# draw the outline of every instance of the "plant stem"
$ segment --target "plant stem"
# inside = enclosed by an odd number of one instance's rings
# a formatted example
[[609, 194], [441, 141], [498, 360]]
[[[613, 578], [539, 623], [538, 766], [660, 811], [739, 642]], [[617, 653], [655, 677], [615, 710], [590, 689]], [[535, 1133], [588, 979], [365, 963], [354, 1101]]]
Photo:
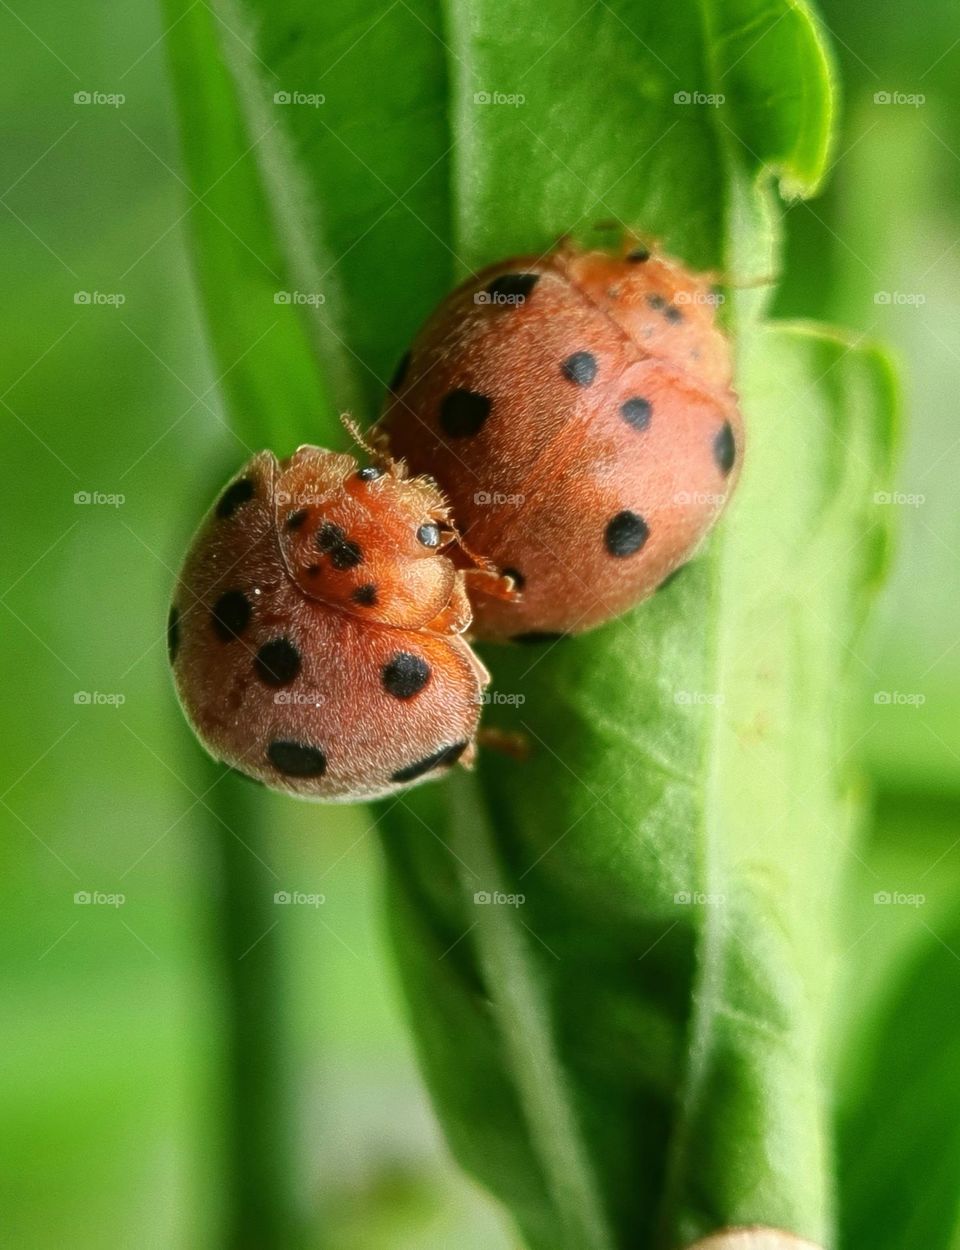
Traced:
[[227, 1133], [226, 1138], [226, 1205], [224, 1243], [231, 1250], [287, 1250], [300, 1242], [297, 1230], [301, 1223], [295, 1189], [293, 1106], [280, 930], [273, 900], [278, 881], [267, 862], [267, 833], [258, 797], [243, 780], [228, 775], [213, 790], [218, 865], [221, 888], [217, 925], [225, 1003]]
[[[529, 941], [509, 907], [494, 906], [481, 911], [473, 938], [490, 1002], [498, 1017], [516, 1087], [527, 1118], [529, 1132], [554, 1203], [569, 1237], [571, 1250], [610, 1250], [612, 1240], [559, 1056], [556, 1052], [544, 990], [529, 949]], [[500, 864], [481, 789], [474, 777], [459, 776], [449, 779], [450, 839], [461, 865], [469, 861], [471, 867], [459, 873], [465, 898], [471, 900], [479, 882], [486, 891], [497, 892], [509, 889]]]

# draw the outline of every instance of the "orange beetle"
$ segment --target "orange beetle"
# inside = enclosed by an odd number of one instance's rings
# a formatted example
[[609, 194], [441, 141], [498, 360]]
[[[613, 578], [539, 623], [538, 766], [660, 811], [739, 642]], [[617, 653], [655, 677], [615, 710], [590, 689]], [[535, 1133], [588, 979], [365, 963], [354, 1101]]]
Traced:
[[282, 464], [267, 450], [255, 456], [223, 492], [197, 532], [180, 574], [168, 623], [169, 652], [181, 705], [202, 743], [217, 758], [269, 786], [311, 799], [350, 801], [383, 795], [472, 759], [486, 673], [461, 635], [471, 620], [463, 570], [457, 570], [445, 550], [456, 538], [442, 494], [429, 479], [408, 476], [395, 460], [360, 469], [355, 458], [307, 446]]
[[377, 433], [417, 472], [428, 473], [443, 488], [464, 541], [512, 579], [519, 596], [505, 597], [491, 581], [475, 586], [473, 634], [480, 639], [528, 641], [587, 630], [622, 613], [654, 591], [696, 549], [729, 498], [739, 473], [745, 434], [731, 380], [729, 344], [715, 321], [716, 297], [705, 279], [691, 274], [679, 263], [632, 242], [616, 255], [562, 244], [548, 255], [511, 258], [483, 270], [447, 297], [422, 329], [393, 381]]

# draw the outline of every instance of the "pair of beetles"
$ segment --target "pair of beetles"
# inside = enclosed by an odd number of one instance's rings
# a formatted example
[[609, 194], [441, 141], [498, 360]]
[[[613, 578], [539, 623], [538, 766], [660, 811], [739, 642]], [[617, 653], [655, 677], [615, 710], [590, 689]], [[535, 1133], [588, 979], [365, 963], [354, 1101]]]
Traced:
[[566, 242], [545, 256], [512, 258], [478, 273], [449, 296], [428, 320], [392, 380], [383, 414], [364, 447], [370, 461], [303, 445], [286, 461], [261, 451], [231, 480], [200, 527], [180, 573], [169, 617], [168, 642], [180, 703], [203, 744], [218, 759], [271, 787], [309, 799], [346, 801], [375, 798], [473, 761], [487, 672], [469, 641], [537, 643], [581, 632], [616, 617], [653, 592], [695, 550], [733, 491], [743, 454], [743, 429], [732, 382], [729, 344], [715, 322], [715, 298], [707, 281], [665, 256], [632, 243], [614, 252], [582, 250]]

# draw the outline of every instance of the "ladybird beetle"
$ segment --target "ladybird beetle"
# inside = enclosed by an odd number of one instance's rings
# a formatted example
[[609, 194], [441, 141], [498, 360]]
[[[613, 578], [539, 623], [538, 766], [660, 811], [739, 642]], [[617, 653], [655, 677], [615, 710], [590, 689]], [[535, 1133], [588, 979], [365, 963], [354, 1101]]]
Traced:
[[511, 578], [520, 595], [512, 600], [478, 583], [473, 592], [475, 638], [528, 641], [584, 631], [617, 616], [652, 592], [693, 553], [729, 498], [738, 476], [744, 435], [731, 375], [729, 344], [714, 320], [717, 299], [707, 281], [667, 257], [631, 242], [616, 254], [562, 244], [546, 255], [514, 257], [485, 269], [454, 291], [428, 320], [396, 373], [377, 431], [394, 453], [439, 483], [450, 503], [462, 538]]
[[264, 784], [309, 799], [345, 801], [378, 797], [472, 760], [483, 689], [490, 678], [461, 635], [471, 620], [464, 571], [455, 568], [448, 551], [455, 538], [442, 494], [427, 477], [410, 477], [396, 460], [361, 468], [353, 457], [305, 445], [284, 463], [266, 450], [253, 457], [218, 498], [195, 537], [180, 574], [169, 618], [169, 653], [181, 706], [203, 744], [212, 755]]

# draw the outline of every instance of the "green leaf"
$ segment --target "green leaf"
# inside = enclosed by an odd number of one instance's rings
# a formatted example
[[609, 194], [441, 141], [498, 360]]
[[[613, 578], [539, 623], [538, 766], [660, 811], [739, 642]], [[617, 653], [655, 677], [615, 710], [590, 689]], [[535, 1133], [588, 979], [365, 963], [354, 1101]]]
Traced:
[[299, 236], [305, 224], [295, 220], [278, 140], [276, 118], [271, 118], [255, 84], [238, 35], [211, 7], [182, 0], [164, 0], [170, 27], [167, 42], [172, 76], [180, 108], [183, 161], [189, 184], [185, 211], [210, 338], [219, 368], [217, 377], [228, 404], [230, 425], [252, 452], [264, 446], [287, 452], [313, 428], [335, 443], [339, 437], [330, 387], [348, 378], [324, 335], [326, 304], [292, 302], [297, 295], [323, 296], [316, 260]]
[[[365, 6], [348, 0], [313, 6], [300, 0], [267, 3], [192, 5], [189, 0], [165, 0], [170, 26], [168, 49], [179, 101], [184, 158], [193, 192], [203, 198], [188, 216], [210, 329], [235, 427], [252, 445], [281, 449], [307, 440], [334, 447], [346, 441], [335, 417], [339, 409], [353, 409], [365, 420], [372, 416], [395, 364], [427, 309], [448, 290], [455, 261], [450, 245], [449, 157], [451, 140], [446, 121], [446, 66], [436, 6], [426, 0]], [[278, 291], [323, 302], [275, 305]]]
[[[615, 218], [659, 239], [691, 263], [753, 278], [770, 274], [773, 242], [769, 198], [755, 186], [775, 171], [792, 191], [814, 188], [827, 160], [832, 109], [826, 53], [806, 6], [784, 0], [646, 7], [624, 0], [583, 9], [576, 0], [551, 0], [547, 7], [524, 0], [444, 6], [435, 0], [366, 5], [340, 0], [319, 7], [300, 0], [217, 0], [210, 6], [167, 0], [169, 53], [180, 104], [184, 157], [195, 196], [188, 213], [211, 330], [236, 428], [252, 443], [283, 444], [307, 438], [343, 441], [332, 420], [337, 408], [363, 406], [363, 418], [376, 414], [390, 373], [429, 309], [469, 267], [514, 250], [539, 250], [562, 234]], [[323, 295], [320, 305], [274, 305], [278, 290]], [[696, 102], [697, 95], [723, 97], [716, 107]], [[296, 103], [298, 97], [322, 97], [322, 104]]]
[[[838, 1145], [844, 1166], [845, 1232], [850, 1246], [868, 1245], [876, 1250], [898, 1250], [906, 1246], [923, 1246], [927, 1250], [953, 1250], [960, 1242], [960, 1204], [957, 1197], [960, 1180], [960, 1091], [956, 1088], [960, 1048], [953, 1025], [960, 956], [960, 926], [954, 924], [941, 935], [931, 935], [894, 989], [861, 1055], [864, 1072], [861, 1103], [846, 1106]], [[903, 1184], [905, 1174], [915, 1178], [908, 1187]]]
[[[483, 0], [471, 5], [449, 4], [452, 73], [451, 110], [455, 135], [454, 236], [465, 264], [479, 263], [499, 253], [540, 247], [559, 233], [611, 218], [633, 224], [701, 267], [727, 265], [729, 244], [747, 245], [755, 262], [770, 260], [754, 181], [768, 169], [781, 174], [793, 192], [813, 189], [822, 173], [829, 144], [832, 107], [825, 50], [804, 4], [749, 0], [721, 4], [692, 0], [671, 6], [640, 5], [627, 0], [585, 8], [575, 0], [554, 0], [544, 7], [525, 0]], [[476, 95], [497, 93], [523, 103], [476, 105]]]
[[[382, 809], [390, 910], [423, 1066], [456, 1156], [509, 1206], [532, 1248], [679, 1247], [728, 1225], [770, 1224], [825, 1244], [832, 1237], [823, 1021], [839, 848], [853, 817], [842, 760], [849, 741], [845, 706], [858, 629], [887, 546], [869, 499], [888, 471], [892, 435], [890, 371], [877, 351], [804, 326], [764, 328], [755, 321], [764, 297], [740, 293], [725, 309], [738, 342], [750, 444], [740, 494], [716, 537], [674, 584], [618, 623], [550, 648], [489, 650], [498, 695], [488, 722], [527, 733], [534, 750], [526, 763], [485, 755], [478, 776], [426, 787]], [[563, 233], [592, 236], [610, 219], [653, 237], [690, 263], [745, 282], [770, 275], [777, 260], [774, 179], [788, 195], [814, 190], [825, 170], [833, 105], [827, 56], [810, 11], [795, 0], [683, 0], [674, 6], [517, 0], [461, 4], [219, 3], [202, 36], [229, 43], [234, 107], [249, 137], [274, 109], [279, 119], [239, 164], [248, 193], [238, 201], [247, 243], [276, 256], [273, 271], [307, 273], [327, 294], [310, 339], [297, 312], [270, 330], [298, 378], [320, 367], [333, 396], [374, 416], [389, 371], [429, 308], [462, 272], [515, 250], [542, 250]], [[330, 438], [331, 404], [308, 413], [302, 387], [274, 390], [273, 363], [251, 352], [239, 423], [262, 442]], [[238, 258], [210, 226], [200, 251], [218, 277], [205, 286], [214, 324]], [[180, 22], [181, 60], [200, 70], [193, 9]], [[323, 103], [270, 104], [276, 93], [324, 95]], [[524, 895], [523, 903], [475, 902], [476, 894]]]
[[[838, 1089], [838, 1174], [843, 1246], [887, 1250], [917, 1246], [929, 1250], [955, 1250], [960, 1243], [960, 1045], [954, 1024], [960, 979], [960, 931], [957, 882], [948, 858], [956, 849], [957, 811], [955, 802], [913, 794], [881, 796], [873, 839], [861, 847], [850, 889], [849, 921], [844, 942], [860, 956], [844, 987]], [[869, 964], [860, 954], [869, 948]]]
[[[496, 698], [524, 700], [509, 715], [496, 705], [490, 722], [529, 733], [535, 751], [526, 763], [485, 757], [472, 842], [455, 797], [448, 817], [439, 794], [406, 797], [390, 814], [391, 905], [426, 1070], [459, 1157], [514, 1208], [532, 1247], [606, 1244], [568, 1236], [569, 1214], [556, 1199], [565, 1178], [541, 1147], [550, 1125], [537, 1121], [530, 1069], [556, 1073], [555, 1093], [580, 1125], [581, 1152], [617, 1244], [680, 1246], [726, 1225], [769, 1224], [824, 1243], [831, 1235], [822, 1020], [835, 885], [849, 818], [837, 796], [845, 777], [835, 763], [844, 735], [845, 687], [866, 587], [875, 580], [884, 535], [875, 531], [870, 499], [887, 468], [891, 400], [889, 370], [879, 354], [799, 326], [751, 334], [740, 375], [752, 439], [739, 497], [717, 541], [667, 589], [616, 625], [548, 648], [488, 650]], [[504, 1017], [537, 1041], [504, 999], [502, 966], [524, 968], [534, 1011], [549, 1005], [549, 1044], [538, 1060], [518, 1064]], [[525, 895], [517, 908], [474, 904], [474, 891]], [[488, 948], [505, 926], [514, 946], [492, 962]]]

